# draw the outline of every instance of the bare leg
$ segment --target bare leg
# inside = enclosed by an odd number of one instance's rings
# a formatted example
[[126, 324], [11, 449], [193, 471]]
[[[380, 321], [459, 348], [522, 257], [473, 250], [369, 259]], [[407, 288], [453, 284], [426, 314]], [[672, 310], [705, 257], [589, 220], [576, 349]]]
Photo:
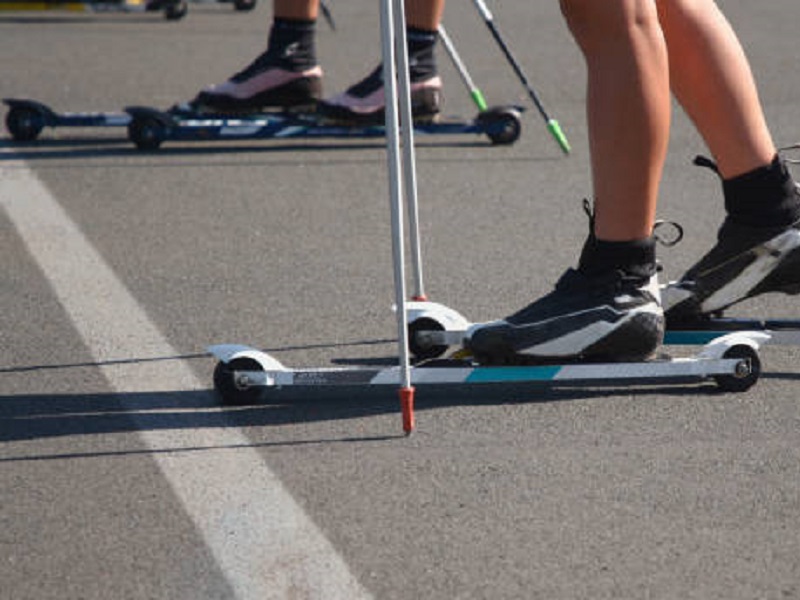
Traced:
[[407, 26], [430, 31], [437, 31], [440, 24], [445, 5], [445, 0], [406, 0], [405, 7]]
[[[446, 0], [406, 0], [406, 20], [408, 26], [425, 30], [436, 31], [440, 23]], [[274, 0], [273, 17], [286, 19], [303, 20], [313, 20], [317, 18], [319, 7], [319, 0]]]
[[669, 73], [666, 46], [657, 15], [655, 0], [561, 0], [561, 7], [573, 35], [584, 54], [588, 70], [587, 112], [596, 209], [595, 233], [599, 239], [610, 241], [642, 239], [651, 235], [664, 159], [666, 154], [670, 121]]
[[316, 20], [319, 8], [319, 0], [274, 0], [273, 10], [274, 18], [278, 18], [296, 20]]
[[700, 132], [718, 164], [723, 178], [731, 178], [768, 164], [774, 158], [776, 150], [766, 123], [748, 61], [732, 28], [713, 0], [658, 0], [659, 13], [668, 46], [672, 90]]

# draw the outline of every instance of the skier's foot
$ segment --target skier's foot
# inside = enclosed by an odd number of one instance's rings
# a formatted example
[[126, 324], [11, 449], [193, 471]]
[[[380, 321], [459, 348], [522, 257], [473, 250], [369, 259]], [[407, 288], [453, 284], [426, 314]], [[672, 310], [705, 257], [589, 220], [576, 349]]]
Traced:
[[314, 22], [303, 22], [276, 20], [271, 33], [268, 48], [249, 65], [223, 83], [211, 86], [200, 92], [190, 104], [195, 111], [210, 113], [246, 113], [278, 108], [313, 109], [317, 102], [322, 96], [322, 70], [316, 61], [314, 46]]
[[466, 346], [480, 363], [493, 364], [587, 360], [636, 361], [649, 358], [661, 343], [664, 329], [664, 317], [660, 302], [655, 255], [655, 238], [626, 242], [606, 242], [595, 239], [593, 229], [584, 247], [578, 269], [568, 269], [551, 293], [504, 319], [474, 326], [467, 333]]
[[[690, 322], [722, 311], [732, 305], [758, 295], [771, 292], [790, 294], [800, 294], [800, 192], [783, 164], [777, 159], [771, 165], [746, 176], [751, 179], [768, 177], [778, 181], [769, 186], [749, 184], [748, 197], [755, 198], [750, 213], [737, 214], [737, 205], [726, 201], [726, 206], [733, 209], [719, 230], [716, 245], [678, 280], [667, 285], [662, 292], [667, 319], [672, 324]], [[731, 193], [729, 188], [742, 185], [733, 180], [726, 183], [726, 199]], [[756, 202], [763, 198], [762, 205]]]
[[[323, 116], [333, 121], [358, 125], [383, 124], [385, 117], [385, 103], [382, 66], [379, 66], [368, 76], [345, 91], [331, 98], [323, 100], [318, 104], [318, 112]], [[410, 85], [412, 113], [415, 122], [432, 121], [440, 111], [442, 82], [437, 74], [422, 80], [412, 81]]]

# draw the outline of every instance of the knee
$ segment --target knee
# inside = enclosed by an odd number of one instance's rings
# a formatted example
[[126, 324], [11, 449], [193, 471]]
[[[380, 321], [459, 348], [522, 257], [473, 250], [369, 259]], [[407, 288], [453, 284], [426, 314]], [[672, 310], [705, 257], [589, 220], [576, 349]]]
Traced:
[[573, 36], [584, 51], [594, 51], [598, 46], [628, 39], [638, 30], [659, 27], [656, 0], [560, 0], [561, 11]]

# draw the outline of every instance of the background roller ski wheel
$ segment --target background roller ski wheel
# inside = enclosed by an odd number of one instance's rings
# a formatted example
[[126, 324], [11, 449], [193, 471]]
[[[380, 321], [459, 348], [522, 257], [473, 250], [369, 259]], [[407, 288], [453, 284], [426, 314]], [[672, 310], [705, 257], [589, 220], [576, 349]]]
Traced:
[[128, 137], [135, 145], [140, 150], [154, 150], [158, 149], [166, 138], [166, 126], [156, 118], [145, 116], [134, 116], [128, 126]]
[[753, 348], [744, 344], [733, 346], [724, 353], [723, 358], [728, 359], [735, 358], [742, 359], [741, 365], [741, 369], [737, 368], [737, 372], [732, 375], [721, 375], [714, 378], [720, 389], [727, 392], [742, 392], [747, 390], [755, 384], [760, 377], [761, 369], [761, 363], [758, 352]]
[[512, 108], [503, 107], [488, 110], [482, 113], [478, 116], [478, 120], [481, 125], [485, 127], [487, 135], [493, 144], [498, 145], [509, 145], [515, 143], [519, 138], [521, 134], [521, 116], [519, 112]]
[[408, 324], [408, 328], [409, 350], [416, 360], [426, 360], [439, 357], [446, 353], [448, 349], [448, 345], [433, 345], [422, 342], [418, 337], [418, 332], [425, 331], [444, 331], [445, 327], [434, 319], [427, 317], [422, 317]]
[[14, 106], [8, 112], [6, 116], [6, 126], [12, 137], [16, 141], [32, 141], [36, 139], [43, 129], [45, 124], [43, 115], [32, 107]]
[[164, 15], [167, 20], [180, 20], [188, 13], [188, 4], [186, 0], [180, 0], [176, 2], [170, 2], [165, 8], [165, 13]]
[[257, 0], [234, 0], [234, 8], [238, 11], [249, 11], [255, 8]]
[[223, 405], [230, 406], [243, 406], [257, 404], [262, 396], [262, 388], [255, 386], [248, 386], [245, 381], [237, 381], [234, 375], [234, 371], [263, 371], [262, 366], [255, 360], [251, 358], [237, 358], [227, 362], [221, 361], [217, 363], [213, 375], [214, 387]]

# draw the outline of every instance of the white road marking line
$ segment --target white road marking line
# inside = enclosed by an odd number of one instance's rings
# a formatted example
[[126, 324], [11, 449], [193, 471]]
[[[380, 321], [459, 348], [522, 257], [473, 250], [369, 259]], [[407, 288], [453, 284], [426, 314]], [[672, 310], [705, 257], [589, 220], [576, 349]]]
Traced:
[[[352, 600], [369, 597], [335, 549], [295, 501], [238, 429], [147, 431], [134, 406], [130, 404], [130, 417], [141, 427], [140, 435], [150, 449], [234, 446], [231, 451], [156, 453], [152, 455], [200, 532], [239, 599], [295, 598]], [[8, 161], [0, 170], [0, 202], [53, 288], [60, 301], [98, 363], [134, 357], [141, 358], [177, 355], [107, 264], [37, 177], [20, 161]], [[182, 361], [147, 361], [140, 363], [103, 365], [103, 374], [125, 403], [127, 393], [207, 389]]]

